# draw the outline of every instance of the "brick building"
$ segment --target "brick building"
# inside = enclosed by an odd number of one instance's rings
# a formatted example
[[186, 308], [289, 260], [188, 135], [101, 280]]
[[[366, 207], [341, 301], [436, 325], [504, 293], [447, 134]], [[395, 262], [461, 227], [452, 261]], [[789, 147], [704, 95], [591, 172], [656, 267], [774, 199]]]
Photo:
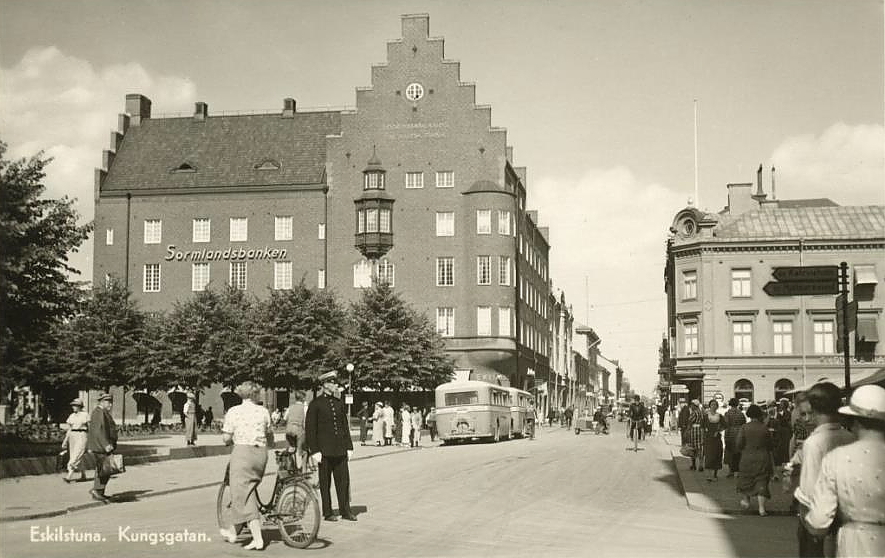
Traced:
[[844, 385], [844, 361], [837, 342], [835, 295], [805, 296], [770, 296], [762, 291], [776, 267], [839, 265], [847, 261], [851, 283], [850, 298], [859, 302], [857, 329], [850, 337], [851, 373], [854, 381], [869, 375], [885, 363], [880, 336], [884, 328], [882, 278], [885, 272], [885, 206], [842, 207], [827, 199], [776, 200], [763, 192], [761, 166], [755, 191], [752, 183], [728, 184], [728, 205], [719, 214], [706, 213], [690, 206], [677, 213], [670, 229], [665, 276], [668, 310], [670, 365], [661, 367], [661, 385], [684, 384], [689, 388], [688, 397], [700, 397], [706, 401], [721, 393], [726, 400], [733, 396], [754, 402], [777, 398], [789, 391], [826, 379]]
[[[491, 107], [476, 105], [474, 85], [460, 81], [459, 63], [444, 59], [443, 39], [430, 37], [428, 15], [408, 15], [402, 17], [402, 38], [388, 43], [387, 63], [372, 66], [372, 86], [357, 88], [355, 109], [342, 111], [299, 111], [294, 100], [286, 98], [278, 114], [211, 115], [206, 103], [198, 102], [191, 117], [153, 118], [151, 101], [140, 94], [126, 95], [126, 110], [96, 173], [94, 282], [113, 275], [125, 281], [144, 310], [161, 311], [211, 285], [231, 284], [261, 298], [270, 289], [287, 289], [303, 278], [309, 287], [331, 288], [346, 301], [357, 298], [374, 273], [435, 322], [460, 373], [525, 389], [534, 388], [534, 376], [547, 377], [550, 365], [549, 241], [535, 211], [527, 210], [527, 169], [515, 166], [505, 130], [491, 126]], [[373, 265], [355, 247], [355, 233], [387, 234], [394, 246]], [[393, 205], [356, 211], [354, 201], [366, 195], [391, 201]]]

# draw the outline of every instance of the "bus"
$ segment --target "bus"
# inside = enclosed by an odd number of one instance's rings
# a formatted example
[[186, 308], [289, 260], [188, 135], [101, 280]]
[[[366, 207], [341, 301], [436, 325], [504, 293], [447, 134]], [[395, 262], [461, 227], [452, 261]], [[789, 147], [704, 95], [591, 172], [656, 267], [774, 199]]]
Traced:
[[511, 421], [510, 394], [507, 388], [481, 381], [469, 380], [452, 382], [438, 386], [435, 391], [436, 415], [436, 423], [439, 436], [443, 443], [484, 439], [496, 442], [511, 437]]
[[510, 431], [514, 436], [525, 437], [528, 432], [528, 426], [526, 420], [530, 406], [533, 405], [534, 399], [531, 393], [515, 388], [511, 387], [507, 388], [510, 398], [510, 414], [511, 418], [510, 427]]

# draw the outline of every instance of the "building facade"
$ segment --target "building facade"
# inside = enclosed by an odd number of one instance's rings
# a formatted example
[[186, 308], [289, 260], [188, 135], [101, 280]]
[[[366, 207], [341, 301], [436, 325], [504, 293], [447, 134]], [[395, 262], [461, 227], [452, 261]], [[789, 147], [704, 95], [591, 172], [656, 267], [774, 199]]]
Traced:
[[[549, 306], [549, 245], [547, 228], [539, 226], [538, 213], [527, 209], [527, 169], [515, 166], [505, 130], [491, 125], [491, 107], [476, 105], [474, 85], [460, 81], [459, 63], [444, 59], [443, 39], [430, 37], [428, 15], [408, 15], [402, 17], [402, 38], [388, 44], [386, 63], [372, 66], [372, 86], [357, 88], [355, 109], [340, 111], [299, 111], [293, 98], [284, 99], [281, 110], [275, 114], [211, 115], [206, 103], [198, 102], [191, 117], [153, 118], [151, 100], [139, 94], [126, 95], [126, 108], [95, 178], [95, 253], [93, 279], [96, 285], [113, 276], [126, 282], [142, 309], [160, 312], [208, 287], [230, 285], [262, 298], [271, 289], [289, 289], [300, 281], [313, 288], [330, 288], [345, 301], [355, 300], [374, 278], [384, 281], [437, 325], [459, 374], [527, 389], [550, 374], [550, 320], [556, 319]], [[393, 243], [385, 255], [369, 261], [354, 244], [357, 234], [374, 234]], [[356, 202], [383, 200], [377, 207]]]
[[667, 245], [665, 283], [668, 306], [668, 358], [661, 369], [661, 386], [683, 385], [689, 388], [685, 398], [699, 397], [706, 401], [721, 393], [726, 400], [733, 396], [753, 402], [776, 399], [790, 391], [825, 380], [844, 386], [844, 362], [837, 337], [835, 295], [801, 296], [771, 296], [762, 289], [771, 281], [774, 268], [848, 264], [851, 283], [850, 298], [858, 302], [857, 329], [850, 335], [851, 379], [861, 379], [882, 366], [885, 359], [879, 337], [884, 327], [882, 281], [885, 270], [885, 206], [842, 207], [827, 199], [801, 200], [770, 200], [763, 190], [760, 166], [755, 192], [752, 183], [728, 184], [728, 205], [718, 214], [706, 213], [690, 206], [678, 212], [673, 220]]

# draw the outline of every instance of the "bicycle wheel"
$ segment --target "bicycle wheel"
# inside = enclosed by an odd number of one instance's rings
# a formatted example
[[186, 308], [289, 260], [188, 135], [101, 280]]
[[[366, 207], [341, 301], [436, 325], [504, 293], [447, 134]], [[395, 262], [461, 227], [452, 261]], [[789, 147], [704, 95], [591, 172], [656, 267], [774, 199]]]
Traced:
[[217, 498], [217, 520], [219, 528], [228, 529], [233, 525], [232, 518], [232, 502], [230, 485], [226, 477], [219, 487]]
[[313, 489], [305, 481], [285, 486], [281, 491], [276, 510], [276, 522], [282, 537], [286, 545], [297, 548], [306, 548], [315, 541], [318, 532], [320, 523], [320, 507]]

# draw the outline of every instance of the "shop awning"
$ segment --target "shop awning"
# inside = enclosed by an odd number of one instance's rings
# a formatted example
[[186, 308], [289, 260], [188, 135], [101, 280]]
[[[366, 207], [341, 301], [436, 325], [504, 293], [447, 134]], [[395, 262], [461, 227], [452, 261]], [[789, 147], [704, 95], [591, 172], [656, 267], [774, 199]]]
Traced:
[[879, 339], [877, 328], [877, 316], [858, 316], [856, 335], [858, 340], [869, 343], [877, 343]]
[[878, 284], [878, 278], [875, 271], [875, 266], [871, 265], [863, 265], [854, 267], [855, 279], [855, 285], [873, 285]]

